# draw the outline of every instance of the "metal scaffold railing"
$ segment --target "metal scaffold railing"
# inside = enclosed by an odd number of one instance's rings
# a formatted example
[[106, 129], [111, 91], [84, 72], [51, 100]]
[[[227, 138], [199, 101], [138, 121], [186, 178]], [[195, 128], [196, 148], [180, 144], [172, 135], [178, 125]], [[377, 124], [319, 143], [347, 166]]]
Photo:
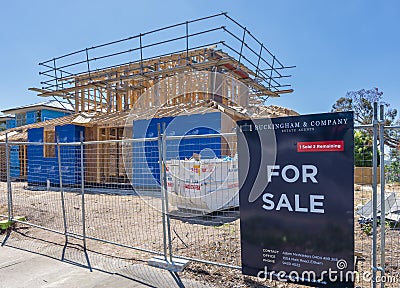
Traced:
[[251, 92], [251, 99], [253, 103], [263, 103], [267, 97], [279, 97], [280, 94], [289, 93], [293, 91], [288, 84], [281, 82], [289, 76], [286, 71], [295, 66], [284, 66], [271, 51], [245, 27], [240, 24], [226, 13], [220, 13], [214, 15], [183, 22], [142, 33], [122, 39], [82, 49], [41, 62], [39, 65], [45, 69], [39, 73], [47, 79], [41, 82], [42, 87], [29, 89], [39, 92], [39, 96], [49, 96], [60, 97], [68, 100], [75, 105], [75, 112], [84, 111], [104, 111], [109, 112], [126, 110], [132, 108], [137, 98], [148, 88], [162, 79], [182, 72], [204, 70], [228, 73], [249, 87]]

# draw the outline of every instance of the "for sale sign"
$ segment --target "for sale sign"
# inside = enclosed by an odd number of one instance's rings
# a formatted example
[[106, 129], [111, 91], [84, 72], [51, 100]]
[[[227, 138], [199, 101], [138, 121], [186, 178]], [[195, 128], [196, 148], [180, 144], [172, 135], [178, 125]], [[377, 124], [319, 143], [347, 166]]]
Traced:
[[267, 119], [238, 121], [239, 184], [240, 188], [240, 209], [243, 273], [265, 279], [273, 279], [296, 282], [312, 286], [325, 287], [353, 287], [354, 271], [354, 198], [353, 194], [354, 168], [353, 112], [342, 112]]

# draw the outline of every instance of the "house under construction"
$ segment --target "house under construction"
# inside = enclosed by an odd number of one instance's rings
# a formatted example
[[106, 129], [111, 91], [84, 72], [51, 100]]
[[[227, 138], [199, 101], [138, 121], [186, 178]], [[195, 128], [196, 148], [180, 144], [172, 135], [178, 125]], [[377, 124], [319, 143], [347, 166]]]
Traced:
[[[214, 132], [231, 132], [234, 127], [234, 120], [250, 118], [273, 117], [297, 115], [295, 111], [277, 106], [265, 106], [268, 97], [276, 97], [293, 91], [289, 85], [282, 83], [288, 76], [286, 72], [290, 67], [284, 65], [248, 30], [225, 13], [214, 15], [180, 23], [157, 29], [126, 38], [72, 52], [38, 64], [44, 69], [40, 73], [44, 78], [40, 88], [29, 88], [41, 97], [50, 97], [72, 105], [75, 114], [39, 123], [30, 124], [7, 131], [10, 140], [36, 142], [55, 142], [57, 136], [61, 142], [78, 141], [82, 133], [86, 141], [120, 140], [124, 138], [137, 138], [150, 136], [148, 131], [140, 131], [140, 122], [155, 118], [160, 119], [184, 117], [180, 125], [189, 125], [193, 119], [207, 122]], [[87, 160], [85, 181], [89, 183], [123, 183], [128, 182], [123, 164], [121, 143], [111, 143], [85, 156]], [[46, 174], [52, 169], [44, 171], [30, 165], [37, 165], [39, 161], [29, 161], [29, 157], [41, 157], [48, 160], [55, 157], [54, 147], [46, 146], [27, 153], [28, 163], [22, 158], [21, 177], [39, 183], [46, 181]], [[31, 175], [33, 170], [45, 176]], [[56, 159], [47, 166], [57, 165]], [[72, 178], [69, 184], [75, 184]], [[206, 116], [213, 113], [212, 118]], [[4, 141], [4, 133], [0, 138]]]

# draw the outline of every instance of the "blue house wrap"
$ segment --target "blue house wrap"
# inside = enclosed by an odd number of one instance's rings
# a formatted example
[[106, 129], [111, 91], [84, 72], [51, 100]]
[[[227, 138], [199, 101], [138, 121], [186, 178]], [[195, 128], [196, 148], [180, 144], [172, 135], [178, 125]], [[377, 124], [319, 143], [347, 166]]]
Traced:
[[[158, 137], [158, 123], [161, 127], [165, 123], [167, 136], [201, 135], [210, 134], [219, 134], [221, 131], [221, 112], [187, 115], [172, 117], [155, 118], [148, 120], [136, 120], [133, 124], [133, 139]], [[136, 187], [150, 187], [159, 186], [160, 181], [158, 141], [146, 141], [144, 142], [135, 142], [133, 146], [133, 185]], [[190, 158], [195, 153], [201, 153], [203, 158], [207, 157], [212, 158], [217, 157], [221, 157], [221, 137], [213, 138], [188, 139], [174, 140], [168, 140], [166, 153], [167, 160], [174, 159], [181, 159]]]
[[[26, 124], [31, 124], [39, 122], [38, 120], [40, 119], [40, 122], [57, 118], [62, 117], [68, 115], [70, 115], [70, 113], [66, 112], [49, 110], [45, 109], [41, 109], [43, 110], [31, 111], [26, 112]], [[40, 116], [40, 117], [37, 116], [41, 115]]]
[[20, 169], [19, 150], [19, 146], [12, 146], [10, 149], [10, 176], [13, 178], [18, 178], [20, 175]]
[[72, 113], [66, 112], [56, 111], [44, 109], [42, 110], [41, 111], [41, 120], [42, 122], [48, 120], [57, 118], [69, 115]]
[[[49, 179], [51, 184], [58, 185], [60, 181], [58, 167], [58, 147], [55, 145], [55, 157], [44, 157], [44, 145], [29, 145], [27, 151], [28, 164], [27, 179], [29, 185], [44, 185]], [[60, 146], [60, 152], [63, 184], [68, 185], [79, 184], [81, 180], [80, 173], [80, 146]], [[55, 129], [55, 133], [58, 137], [61, 143], [72, 142], [76, 142], [80, 140], [80, 134], [84, 132], [84, 127], [68, 124], [70, 125], [56, 126]], [[44, 128], [33, 128], [28, 130], [28, 142], [38, 142], [43, 143], [44, 137]]]
[[16, 120], [14, 119], [9, 119], [11, 120], [6, 120], [6, 129], [8, 129], [15, 128], [16, 126]]
[[37, 120], [38, 116], [38, 111], [30, 111], [26, 112], [26, 124], [32, 124], [38, 122]]

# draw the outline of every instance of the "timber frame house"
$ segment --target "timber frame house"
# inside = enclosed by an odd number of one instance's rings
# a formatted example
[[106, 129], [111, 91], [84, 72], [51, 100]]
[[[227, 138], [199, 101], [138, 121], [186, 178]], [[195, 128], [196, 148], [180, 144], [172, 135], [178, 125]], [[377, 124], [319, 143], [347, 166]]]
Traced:
[[[126, 38], [80, 50], [39, 63], [45, 70], [39, 73], [46, 78], [41, 88], [29, 88], [40, 93], [37, 96], [62, 98], [74, 105], [75, 113], [84, 112], [101, 112], [108, 113], [141, 109], [157, 106], [162, 102], [156, 97], [166, 97], [174, 87], [165, 84], [159, 88], [156, 84], [167, 78], [187, 72], [202, 71], [218, 72], [226, 74], [247, 86], [250, 92], [247, 99], [242, 99], [241, 103], [233, 103], [240, 106], [261, 105], [270, 97], [278, 97], [282, 94], [294, 92], [288, 84], [281, 84], [281, 80], [291, 76], [284, 74], [289, 67], [285, 66], [248, 30], [225, 13], [210, 16], [176, 24]], [[179, 99], [171, 100], [168, 104], [192, 103], [201, 100], [211, 99], [221, 102], [211, 96], [200, 95], [184, 95]], [[138, 100], [149, 89], [158, 89], [155, 97], [142, 101], [140, 106], [135, 106]]]
[[[280, 97], [280, 95], [293, 92], [290, 85], [280, 82], [291, 76], [286, 74], [287, 70], [294, 67], [285, 66], [248, 30], [225, 13], [218, 14], [172, 25], [111, 42], [83, 49], [50, 59], [39, 64], [43, 69], [39, 74], [46, 78], [41, 82], [41, 88], [28, 88], [37, 92], [39, 97], [52, 97], [61, 102], [71, 104], [75, 114], [39, 123], [27, 125], [6, 131], [11, 141], [29, 141], [29, 131], [33, 129], [43, 129], [42, 141], [47, 142], [55, 141], [56, 128], [65, 125], [74, 125], [84, 129], [84, 141], [120, 140], [133, 137], [132, 126], [136, 120], [218, 112], [224, 115], [220, 117], [221, 132], [231, 132], [234, 124], [227, 124], [223, 117], [233, 120], [298, 115], [295, 111], [277, 106], [265, 106], [268, 97]], [[122, 143], [112, 141], [87, 150], [85, 157], [87, 162], [85, 180], [91, 183], [129, 183], [122, 161]], [[21, 165], [21, 176], [26, 177], [26, 164]], [[5, 138], [5, 132], [0, 132], [0, 138]], [[19, 151], [27, 151], [23, 144]], [[19, 162], [26, 163], [26, 156]]]

